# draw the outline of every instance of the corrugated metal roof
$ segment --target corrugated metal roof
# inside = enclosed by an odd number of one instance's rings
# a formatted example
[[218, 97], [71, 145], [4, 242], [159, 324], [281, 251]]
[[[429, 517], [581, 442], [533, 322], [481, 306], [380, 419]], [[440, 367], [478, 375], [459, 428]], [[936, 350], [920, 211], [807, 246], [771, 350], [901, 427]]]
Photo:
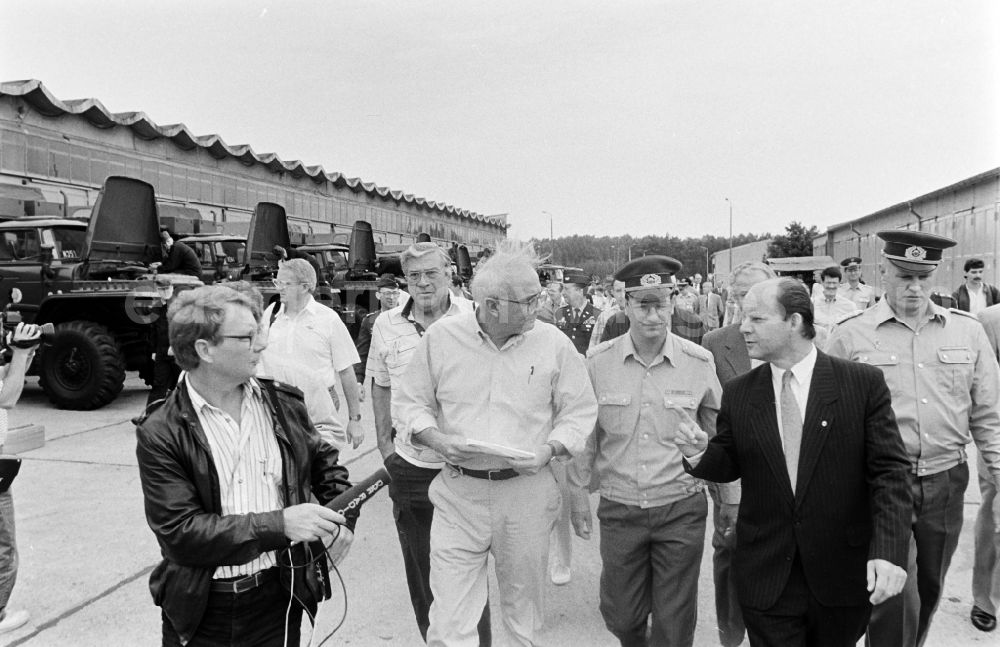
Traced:
[[998, 167], [959, 181], [955, 183], [919, 196], [879, 210], [870, 214], [829, 226], [826, 231], [832, 231], [871, 219], [876, 219], [884, 215], [894, 213], [910, 206], [951, 193], [996, 177], [1000, 176], [1000, 167]]
[[213, 134], [201, 136], [193, 135], [184, 124], [158, 125], [142, 112], [130, 112], [112, 113], [96, 99], [59, 100], [38, 80], [0, 82], [0, 95], [20, 97], [43, 116], [58, 117], [68, 114], [81, 116], [98, 128], [127, 127], [138, 137], [147, 140], [162, 138], [168, 139], [181, 149], [188, 150], [200, 147], [217, 159], [231, 157], [248, 166], [260, 164], [275, 172], [288, 172], [294, 177], [307, 176], [317, 183], [326, 180], [382, 199], [408, 203], [420, 207], [502, 227], [508, 226], [503, 220], [387, 188], [356, 178], [349, 178], [338, 172], [326, 172], [322, 166], [306, 166], [299, 160], [283, 161], [274, 153], [257, 154], [249, 145], [229, 145], [219, 135]]

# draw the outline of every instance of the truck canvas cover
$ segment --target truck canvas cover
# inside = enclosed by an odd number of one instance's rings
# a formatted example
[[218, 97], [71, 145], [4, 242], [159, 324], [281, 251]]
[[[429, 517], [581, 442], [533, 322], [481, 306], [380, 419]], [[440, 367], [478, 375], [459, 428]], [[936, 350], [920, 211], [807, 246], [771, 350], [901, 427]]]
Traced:
[[89, 222], [82, 255], [91, 262], [108, 261], [120, 261], [139, 265], [162, 261], [161, 254], [158, 213], [154, 190], [150, 184], [139, 180], [117, 176], [108, 176], [98, 197]]
[[273, 263], [276, 258], [273, 249], [275, 245], [281, 246], [287, 251], [290, 247], [290, 240], [285, 209], [277, 204], [266, 202], [261, 202], [256, 205], [247, 240], [247, 257], [249, 265], [258, 266]]

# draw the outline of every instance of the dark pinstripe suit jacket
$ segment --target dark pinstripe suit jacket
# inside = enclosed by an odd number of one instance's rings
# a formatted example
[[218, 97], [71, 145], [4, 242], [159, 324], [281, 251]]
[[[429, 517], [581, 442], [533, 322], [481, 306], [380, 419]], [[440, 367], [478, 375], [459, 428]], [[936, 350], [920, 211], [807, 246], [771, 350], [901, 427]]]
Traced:
[[797, 487], [793, 497], [778, 429], [770, 364], [763, 365], [726, 383], [715, 435], [696, 468], [688, 470], [697, 477], [725, 483], [742, 477], [743, 492], [737, 525], [737, 545], [733, 566], [740, 604], [765, 611], [774, 604], [785, 587], [795, 553], [799, 553], [810, 591], [826, 606], [860, 605], [866, 602], [866, 560], [880, 557], [906, 569], [910, 531], [911, 497], [907, 481], [908, 462], [891, 407], [890, 393], [880, 370], [866, 365], [833, 358], [819, 351], [810, 388], [803, 428]]

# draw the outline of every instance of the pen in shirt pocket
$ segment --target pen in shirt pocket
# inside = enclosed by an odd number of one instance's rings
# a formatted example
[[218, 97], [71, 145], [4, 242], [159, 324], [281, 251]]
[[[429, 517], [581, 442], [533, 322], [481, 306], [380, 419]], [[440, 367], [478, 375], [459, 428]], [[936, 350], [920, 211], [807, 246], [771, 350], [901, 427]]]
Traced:
[[533, 375], [535, 368], [533, 364], [530, 368], [529, 372], [528, 383], [530, 384], [531, 379]]

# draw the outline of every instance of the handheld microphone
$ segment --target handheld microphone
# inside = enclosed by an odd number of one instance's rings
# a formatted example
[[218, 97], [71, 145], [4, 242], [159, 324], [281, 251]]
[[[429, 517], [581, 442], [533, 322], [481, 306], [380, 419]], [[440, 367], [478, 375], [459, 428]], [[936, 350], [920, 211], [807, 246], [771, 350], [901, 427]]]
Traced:
[[358, 482], [326, 504], [329, 509], [344, 515], [351, 511], [356, 511], [374, 494], [387, 485], [391, 480], [384, 466], [362, 481]]

